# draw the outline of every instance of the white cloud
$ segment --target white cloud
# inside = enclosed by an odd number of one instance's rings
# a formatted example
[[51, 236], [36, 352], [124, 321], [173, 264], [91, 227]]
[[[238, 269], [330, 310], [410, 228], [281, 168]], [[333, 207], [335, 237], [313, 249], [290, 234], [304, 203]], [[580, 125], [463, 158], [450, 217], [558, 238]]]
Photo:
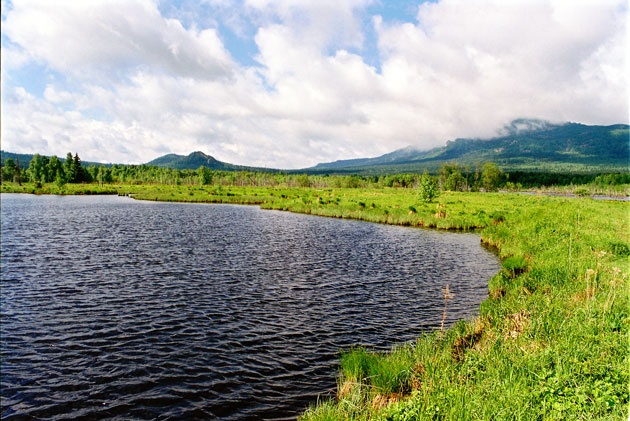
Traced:
[[146, 135], [145, 129], [133, 131], [133, 127], [125, 127], [120, 124], [87, 119], [81, 113], [74, 111], [64, 111], [56, 107], [46, 100], [39, 99], [19, 88], [4, 93], [3, 102], [3, 123], [2, 127], [3, 149], [20, 153], [40, 152], [65, 158], [66, 152], [78, 152], [87, 160], [103, 161], [107, 162], [109, 157], [126, 157], [125, 162], [141, 162], [135, 148], [137, 140]]
[[[377, 3], [369, 0], [307, 2], [295, 0], [247, 0], [236, 2], [208, 0], [211, 13], [192, 26], [161, 15], [157, 3], [148, 0], [126, 1], [55, 2], [23, 0], [10, 6], [1, 29], [11, 44], [3, 47], [3, 78], [2, 137], [4, 150], [64, 155], [68, 151], [78, 151], [82, 159], [118, 162], [145, 162], [167, 152], [186, 154], [199, 149], [221, 160], [246, 165], [297, 168], [332, 160], [380, 155], [411, 144], [428, 148], [460, 136], [488, 136], [516, 117], [535, 117], [558, 121], [570, 120], [594, 124], [628, 123], [627, 80], [627, 6], [623, 1], [597, 2], [527, 1], [445, 1], [419, 4], [416, 22], [389, 22], [365, 15], [367, 7]], [[226, 48], [215, 22], [226, 16], [239, 36], [255, 33], [257, 67], [238, 65]], [[30, 59], [57, 73], [42, 74], [43, 93], [29, 92], [19, 86], [20, 70]], [[371, 67], [361, 53], [366, 46], [365, 22], [373, 22], [378, 44], [379, 68]], [[186, 19], [194, 17], [193, 3], [187, 3]]]
[[[539, 1], [504, 1], [474, 2], [444, 0], [438, 3], [425, 3], [419, 8], [418, 24], [380, 25], [380, 47], [384, 57], [383, 74], [389, 85], [389, 92], [402, 100], [411, 91], [424, 98], [418, 101], [424, 113], [431, 115], [436, 126], [451, 123], [452, 128], [443, 134], [460, 135], [489, 135], [504, 122], [520, 116], [538, 116], [553, 120], [570, 119], [603, 124], [627, 121], [627, 98], [620, 95], [627, 81], [611, 80], [594, 87], [584, 76], [583, 67], [602, 65], [602, 60], [610, 62], [613, 73], [626, 71], [627, 67], [623, 54], [612, 57], [597, 52], [609, 43], [614, 50], [624, 47], [625, 40], [621, 36], [626, 25], [626, 12], [619, 12], [619, 3], [589, 3], [584, 5], [577, 3], [568, 8]], [[581, 91], [592, 97], [617, 95], [616, 108], [608, 106], [601, 110], [593, 109], [594, 103], [578, 96]]]
[[270, 22], [279, 21], [291, 32], [291, 40], [302, 48], [320, 50], [333, 46], [334, 48], [361, 47], [364, 40], [359, 12], [374, 2], [370, 0], [347, 0], [343, 1], [331, 0], [306, 1], [301, 0], [245, 0], [245, 6], [255, 13], [263, 26]]
[[232, 63], [214, 29], [196, 30], [185, 30], [179, 21], [162, 18], [154, 3], [148, 0], [125, 1], [121, 0], [95, 0], [85, 1], [63, 0], [52, 2], [45, 0], [22, 0], [13, 4], [3, 24], [3, 31], [32, 56], [34, 60], [44, 63], [56, 70], [80, 79], [97, 77], [110, 80], [122, 77], [138, 68], [164, 72], [174, 76], [191, 77], [201, 79], [221, 77], [230, 74]]

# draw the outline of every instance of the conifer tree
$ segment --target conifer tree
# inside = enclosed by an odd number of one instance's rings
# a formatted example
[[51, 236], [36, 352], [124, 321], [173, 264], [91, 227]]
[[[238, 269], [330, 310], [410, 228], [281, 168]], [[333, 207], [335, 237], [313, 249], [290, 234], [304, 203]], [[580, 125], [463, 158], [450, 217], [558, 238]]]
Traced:
[[75, 178], [73, 161], [73, 157], [71, 153], [72, 152], [68, 152], [65, 159], [63, 166], [64, 174], [64, 181], [67, 182], [74, 182], [73, 179]]
[[81, 165], [81, 161], [78, 155], [78, 153], [75, 153], [72, 164], [74, 178], [72, 182], [77, 183], [79, 183], [85, 181], [85, 178], [83, 173], [83, 169]]

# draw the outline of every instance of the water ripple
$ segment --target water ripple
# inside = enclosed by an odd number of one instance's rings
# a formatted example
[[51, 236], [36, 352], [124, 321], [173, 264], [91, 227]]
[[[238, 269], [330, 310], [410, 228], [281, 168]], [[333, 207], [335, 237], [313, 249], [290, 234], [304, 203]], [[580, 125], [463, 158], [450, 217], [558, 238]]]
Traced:
[[449, 282], [456, 298], [449, 303], [449, 322], [472, 315], [486, 294], [486, 280], [499, 269], [496, 258], [480, 247], [477, 236], [434, 232], [260, 210], [253, 207], [144, 203], [116, 197], [71, 197], [2, 195], [1, 313], [2, 419], [261, 419], [294, 417], [321, 394], [334, 389], [339, 350], [360, 343], [382, 350], [396, 343], [411, 340], [424, 330], [439, 327], [442, 313], [441, 289]]

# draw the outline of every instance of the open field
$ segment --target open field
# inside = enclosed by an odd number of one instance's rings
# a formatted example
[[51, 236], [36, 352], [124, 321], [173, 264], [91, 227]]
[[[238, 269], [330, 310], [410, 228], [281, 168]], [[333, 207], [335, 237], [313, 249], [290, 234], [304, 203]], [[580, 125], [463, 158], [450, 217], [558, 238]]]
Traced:
[[[504, 269], [489, 281], [489, 298], [481, 304], [479, 317], [460, 323], [446, 331], [426, 333], [413, 343], [399, 345], [389, 353], [379, 354], [366, 349], [342, 350], [337, 400], [323, 402], [307, 411], [302, 418], [310, 420], [355, 419], [628, 419], [630, 372], [629, 337], [630, 202], [498, 193], [443, 193], [432, 203], [423, 203], [414, 189], [374, 188], [370, 189], [196, 186], [128, 185], [67, 185], [60, 192], [55, 185], [45, 185], [41, 192], [72, 194], [123, 194], [146, 200], [255, 204], [265, 208], [418, 227], [457, 230], [479, 230], [482, 243], [494, 249], [503, 260]], [[32, 191], [33, 187], [2, 184], [2, 191]]]

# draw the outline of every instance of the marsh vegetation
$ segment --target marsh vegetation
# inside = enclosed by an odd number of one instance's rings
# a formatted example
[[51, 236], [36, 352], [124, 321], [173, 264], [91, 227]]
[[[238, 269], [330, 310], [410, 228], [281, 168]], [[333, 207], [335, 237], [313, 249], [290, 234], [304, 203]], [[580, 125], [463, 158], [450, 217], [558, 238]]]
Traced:
[[[465, 320], [450, 329], [423, 334], [415, 341], [400, 345], [385, 353], [363, 348], [342, 350], [337, 396], [308, 409], [302, 419], [314, 420], [379, 418], [393, 420], [434, 419], [624, 419], [628, 416], [630, 365], [628, 349], [629, 313], [630, 206], [628, 202], [487, 192], [480, 193], [442, 190], [428, 201], [416, 189], [369, 184], [366, 178], [341, 178], [346, 185], [320, 184], [308, 176], [301, 181], [265, 186], [213, 183], [128, 185], [124, 184], [45, 184], [40, 187], [3, 183], [2, 190], [73, 194], [105, 193], [130, 195], [139, 200], [254, 204], [264, 208], [398, 225], [449, 230], [478, 230], [482, 242], [496, 251], [503, 262], [503, 270], [488, 281], [488, 298], [481, 304], [478, 318]], [[606, 181], [603, 176], [598, 182], [573, 187], [583, 189], [579, 197], [594, 194]], [[627, 194], [628, 185], [609, 183], [607, 193]]]
[[504, 269], [489, 281], [489, 298], [481, 304], [479, 317], [458, 324], [444, 334], [437, 332], [426, 334], [413, 343], [399, 346], [388, 353], [374, 353], [364, 349], [343, 351], [337, 400], [323, 403], [307, 412], [303, 419], [366, 419], [376, 417], [394, 420], [429, 419], [626, 419], [628, 412], [628, 307], [628, 256], [628, 204], [580, 199], [499, 195], [449, 194], [441, 199], [447, 210], [455, 208], [478, 214], [495, 215], [481, 231], [483, 242], [496, 250], [504, 261]]

